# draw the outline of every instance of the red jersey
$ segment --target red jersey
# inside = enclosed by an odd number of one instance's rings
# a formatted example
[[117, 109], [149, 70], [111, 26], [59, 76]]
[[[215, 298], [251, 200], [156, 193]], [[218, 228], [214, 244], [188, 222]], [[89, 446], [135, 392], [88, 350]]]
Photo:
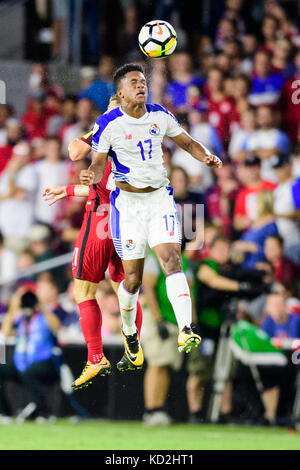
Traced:
[[86, 211], [90, 211], [97, 212], [100, 205], [104, 204], [109, 205], [110, 203], [110, 194], [111, 190], [107, 188], [109, 178], [111, 174], [112, 170], [111, 163], [108, 161], [101, 181], [90, 186], [89, 192], [89, 196], [86, 205]]
[[239, 217], [244, 216], [248, 217], [250, 220], [254, 220], [257, 216], [256, 209], [256, 194], [263, 191], [273, 191], [277, 185], [271, 181], [261, 180], [256, 186], [248, 187], [249, 186], [243, 187], [239, 190], [235, 201], [234, 214], [235, 217]]
[[0, 175], [5, 168], [12, 155], [13, 149], [13, 147], [7, 144], [8, 145], [1, 146], [0, 149]]
[[234, 123], [238, 122], [238, 114], [234, 102], [230, 99], [225, 97], [220, 102], [214, 101], [210, 98], [208, 100], [208, 120], [211, 125], [215, 127], [223, 143], [226, 145], [228, 144], [233, 129], [231, 128]]

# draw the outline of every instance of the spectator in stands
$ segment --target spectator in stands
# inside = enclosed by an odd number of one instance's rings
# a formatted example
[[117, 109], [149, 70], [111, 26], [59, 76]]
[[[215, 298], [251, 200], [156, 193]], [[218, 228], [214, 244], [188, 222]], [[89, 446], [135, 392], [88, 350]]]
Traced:
[[95, 107], [102, 113], [107, 109], [111, 95], [115, 92], [112, 80], [113, 71], [115, 66], [115, 61], [113, 57], [107, 55], [103, 55], [100, 60], [98, 70], [98, 77], [91, 86], [86, 89], [81, 91], [79, 96], [81, 99], [84, 98], [90, 100], [94, 103]]
[[263, 191], [258, 193], [256, 198], [257, 208], [257, 216], [248, 230], [244, 233], [240, 239], [235, 242], [233, 246], [234, 250], [237, 254], [242, 256], [242, 266], [249, 268], [254, 268], [258, 262], [265, 260], [264, 249], [264, 245], [266, 238], [272, 235], [278, 235], [278, 230], [275, 219], [274, 212], [274, 203], [273, 192], [269, 191]]
[[88, 88], [92, 85], [96, 78], [97, 72], [94, 67], [90, 66], [82, 66], [80, 70], [80, 90], [84, 90]]
[[27, 269], [33, 266], [35, 262], [35, 258], [33, 253], [30, 249], [26, 249], [21, 253], [20, 254], [18, 258], [18, 262], [17, 267], [18, 265], [18, 270], [22, 271], [23, 270]]
[[281, 35], [290, 38], [294, 45], [297, 47], [297, 37], [299, 33], [299, 29], [295, 25], [289, 18], [287, 13], [283, 7], [279, 2], [275, 1], [269, 1], [264, 3], [264, 7], [266, 14], [270, 15], [278, 21], [278, 29]]
[[39, 303], [46, 309], [56, 315], [62, 325], [67, 317], [67, 313], [62, 307], [59, 302], [59, 290], [57, 284], [52, 280], [50, 274], [46, 273], [48, 276], [41, 275], [38, 279], [36, 285], [36, 293]]
[[47, 129], [48, 121], [52, 116], [58, 114], [57, 110], [53, 109], [46, 104], [46, 95], [44, 91], [35, 91], [31, 98], [30, 105], [28, 110], [22, 117], [22, 123], [27, 137], [30, 141], [36, 138], [42, 138], [46, 137], [47, 133]]
[[251, 107], [242, 112], [241, 117], [240, 128], [235, 131], [231, 137], [228, 152], [232, 159], [237, 162], [242, 162], [247, 158], [248, 152], [244, 148], [244, 143], [248, 141], [253, 134], [256, 128], [256, 115], [255, 108]]
[[230, 76], [230, 72], [234, 69], [231, 63], [232, 61], [230, 57], [226, 54], [223, 52], [221, 52], [216, 55], [215, 60], [215, 65], [223, 72], [225, 77], [223, 87], [225, 96], [231, 96], [231, 91], [229, 94], [228, 91], [230, 82], [234, 79]]
[[168, 97], [168, 100], [177, 112], [183, 112], [187, 111], [188, 98], [187, 93], [188, 88], [193, 85], [200, 87], [203, 85], [203, 80], [199, 77], [193, 74], [192, 69], [192, 61], [190, 55], [185, 52], [177, 52], [170, 57], [169, 64], [171, 79], [168, 83], [165, 92]]
[[[189, 179], [190, 189], [196, 192], [204, 192], [213, 182], [213, 174], [211, 169], [195, 159], [187, 152], [177, 147], [176, 147], [172, 157], [172, 164], [183, 168], [187, 172]], [[223, 153], [223, 145], [214, 127], [207, 122], [207, 114], [205, 108], [202, 108], [200, 116], [201, 122], [194, 125], [191, 129], [187, 124], [187, 114], [177, 116], [179, 121], [186, 131], [190, 133], [195, 139], [199, 141], [215, 154], [221, 157]]]
[[119, 306], [118, 299], [109, 281], [102, 281], [99, 286], [96, 293], [96, 299], [99, 304], [101, 310], [102, 318], [102, 326], [101, 331], [103, 339], [107, 338], [120, 337], [121, 330], [122, 326], [122, 321]]
[[206, 89], [208, 96], [208, 122], [215, 127], [225, 147], [227, 147], [231, 134], [231, 123], [236, 121], [236, 109], [232, 100], [226, 97], [223, 89], [224, 79], [224, 73], [217, 67], [212, 67], [208, 73]]
[[290, 61], [291, 57], [292, 47], [290, 40], [285, 37], [283, 37], [276, 40], [276, 41], [272, 58], [272, 72], [277, 73], [281, 75], [285, 78], [289, 78], [293, 75], [294, 69], [293, 65]]
[[208, 121], [207, 107], [204, 102], [199, 109], [199, 114], [200, 122], [191, 126], [191, 134], [195, 139], [200, 141], [204, 145], [214, 154], [218, 155], [221, 158], [224, 152], [224, 148], [221, 140], [216, 130]]
[[[223, 45], [222, 54], [223, 55], [228, 59], [229, 63], [229, 68], [227, 72], [228, 72], [229, 76], [233, 78], [240, 71], [242, 51], [240, 41], [234, 38], [230, 39], [227, 39]], [[218, 65], [220, 66], [220, 62]]]
[[217, 172], [215, 172], [216, 184], [210, 187], [205, 194], [205, 203], [207, 211], [207, 217], [212, 223], [223, 230], [223, 234], [229, 237], [232, 235], [232, 222], [235, 199], [237, 195], [239, 186], [234, 177], [231, 161], [225, 160], [221, 169]]
[[96, 119], [96, 110], [92, 101], [86, 98], [81, 98], [78, 102], [76, 106], [76, 121], [73, 125], [68, 126], [63, 135], [62, 150], [63, 154], [67, 156], [68, 154], [67, 148], [70, 142], [75, 138], [79, 138], [90, 130], [93, 124]]
[[13, 148], [16, 144], [22, 140], [23, 136], [23, 130], [21, 125], [19, 121], [15, 118], [11, 118], [6, 121], [5, 132], [5, 144], [0, 146], [0, 174], [2, 173], [11, 157], [13, 152]]
[[247, 152], [253, 152], [257, 157], [261, 159], [261, 174], [262, 178], [276, 182], [276, 176], [274, 173], [270, 159], [273, 155], [277, 155], [279, 153], [288, 153], [290, 149], [290, 142], [286, 134], [275, 126], [275, 122], [276, 114], [272, 108], [267, 106], [260, 106], [257, 110], [257, 123], [258, 129], [249, 136], [244, 142], [241, 148]]
[[246, 74], [250, 76], [253, 70], [253, 59], [258, 47], [258, 40], [256, 35], [252, 34], [246, 34], [241, 39], [243, 51], [243, 58], [241, 62], [241, 72]]
[[171, 170], [170, 175], [170, 183], [174, 191], [174, 199], [177, 205], [178, 215], [182, 228], [182, 244], [184, 248], [186, 242], [192, 239], [199, 223], [201, 224], [201, 218], [203, 215], [198, 206], [201, 205], [204, 210], [204, 199], [201, 193], [196, 193], [189, 190], [189, 179], [187, 173], [183, 168], [174, 166]]
[[295, 262], [300, 265], [300, 226], [299, 222], [300, 212], [300, 181], [293, 178], [291, 161], [288, 155], [284, 154], [280, 154], [280, 155], [273, 157], [271, 163], [276, 175], [276, 179], [278, 180], [278, 185], [274, 191], [274, 211], [276, 218], [276, 222], [279, 233], [284, 240], [285, 254]]
[[[28, 235], [28, 240], [31, 251], [35, 258], [35, 263], [43, 262], [49, 260], [55, 256], [55, 253], [51, 245], [53, 235], [50, 228], [46, 225], [40, 224], [34, 224], [31, 228]], [[48, 279], [52, 279], [57, 282], [60, 287], [63, 287], [64, 283], [64, 266], [59, 266], [48, 270], [44, 275]], [[34, 280], [39, 276], [33, 276]]]
[[30, 248], [35, 258], [35, 262], [40, 262], [45, 261], [52, 258], [54, 254], [50, 248], [51, 235], [51, 231], [49, 227], [45, 225], [41, 224], [35, 224], [31, 226], [28, 236]]
[[8, 280], [12, 278], [16, 275], [17, 271], [17, 258], [14, 252], [10, 249], [6, 248], [4, 244], [4, 240], [3, 236], [0, 231], [0, 279], [3, 281]]
[[[80, 334], [79, 312], [77, 304], [74, 297], [74, 281], [71, 281], [68, 286], [65, 292], [59, 295], [59, 302], [64, 311], [67, 312], [68, 315], [65, 317], [63, 326], [68, 327], [74, 324], [78, 326], [78, 334]], [[82, 338], [84, 337], [80, 335]]]
[[168, 107], [169, 105], [173, 108], [171, 96], [168, 101], [165, 94], [165, 90], [167, 82], [167, 66], [166, 61], [154, 61], [150, 74], [149, 81], [149, 89], [152, 103], [160, 103]]
[[6, 130], [5, 128], [8, 120], [13, 117], [14, 112], [12, 107], [8, 104], [0, 104], [0, 146], [1, 146], [5, 145], [7, 140], [6, 135]]
[[238, 33], [237, 28], [237, 24], [235, 20], [236, 19], [232, 19], [224, 17], [220, 21], [219, 26], [218, 24], [218, 29], [214, 44], [217, 49], [222, 49], [227, 40], [230, 40], [236, 37]]
[[[182, 357], [178, 351], [177, 340], [176, 319], [170, 303], [168, 300], [165, 283], [165, 277], [153, 252], [151, 252], [146, 259], [145, 263], [143, 281], [143, 290], [148, 308], [143, 309], [143, 329], [144, 327], [143, 344], [144, 352], [147, 363], [147, 368], [144, 377], [144, 401], [145, 411], [143, 417], [143, 422], [147, 425], [167, 425], [171, 423], [171, 419], [166, 410], [167, 398], [170, 386], [170, 369], [179, 370], [182, 364]], [[192, 282], [192, 273], [188, 273], [188, 263], [183, 255], [183, 269], [185, 273], [189, 275], [188, 279]]]
[[[264, 396], [267, 406], [265, 417], [271, 422], [276, 420], [277, 424], [288, 424], [292, 408], [295, 391], [295, 385], [296, 369], [292, 362], [288, 361], [286, 366], [282, 367], [276, 366], [269, 366], [263, 365], [258, 367], [265, 389]], [[282, 294], [270, 294], [267, 299], [265, 310], [267, 314], [261, 326], [262, 329], [274, 340], [288, 338], [300, 338], [300, 316], [292, 313], [288, 314], [286, 300]]]
[[279, 23], [275, 17], [270, 15], [266, 15], [263, 20], [261, 29], [263, 38], [263, 42], [262, 49], [270, 53], [273, 53], [278, 35], [279, 31]]
[[62, 160], [61, 151], [61, 144], [58, 137], [48, 137], [44, 143], [44, 158], [39, 161], [35, 164], [35, 169], [37, 173], [38, 182], [37, 195], [38, 195], [35, 207], [35, 219], [42, 224], [47, 224], [53, 227], [58, 223], [56, 219], [61, 209], [61, 204], [59, 203], [52, 206], [45, 206], [41, 197], [46, 187], [60, 185], [67, 185], [69, 179], [68, 170], [68, 163]]
[[16, 145], [19, 141], [21, 141], [24, 136], [24, 131], [23, 129], [20, 121], [14, 118], [11, 118], [7, 120], [6, 125], [6, 144], [12, 147], [12, 146]]
[[2, 200], [0, 207], [0, 229], [3, 235], [5, 241], [5, 245], [17, 253], [22, 251], [27, 245], [27, 239], [29, 231], [34, 219], [34, 200], [36, 193], [36, 174], [31, 163], [31, 147], [27, 142], [23, 141], [14, 147], [12, 157], [1, 176], [0, 183], [0, 192]]
[[260, 49], [255, 55], [254, 60], [254, 66], [251, 90], [249, 96], [249, 101], [251, 105], [258, 106], [266, 105], [267, 106], [273, 106], [277, 104], [284, 84], [284, 79], [282, 75], [271, 72], [271, 56], [269, 52]]
[[60, 326], [60, 322], [56, 315], [51, 312], [43, 305], [38, 303], [36, 295], [32, 292], [26, 291], [22, 288], [12, 297], [9, 309], [3, 321], [2, 330], [4, 337], [16, 336], [16, 344], [14, 352], [13, 362], [1, 365], [0, 372], [0, 422], [4, 423], [10, 421], [10, 412], [4, 392], [4, 386], [6, 382], [11, 380], [21, 383], [26, 384], [31, 394], [33, 404], [30, 415], [30, 419], [47, 420], [51, 417], [44, 395], [44, 385], [48, 385], [58, 380], [59, 376], [53, 353], [53, 348], [55, 344], [55, 336]]
[[81, 330], [79, 316], [79, 312], [77, 304], [74, 297], [74, 283], [72, 280], [68, 285], [67, 289], [59, 295], [59, 303], [61, 307], [66, 313], [63, 322], [60, 329], [58, 333], [58, 340], [60, 344], [79, 344], [84, 344], [84, 338]]
[[250, 154], [243, 163], [238, 166], [237, 178], [243, 185], [238, 192], [235, 203], [234, 212], [234, 221], [233, 219], [234, 228], [238, 231], [243, 231], [250, 227], [251, 223], [257, 218], [257, 208], [256, 197], [260, 192], [269, 190], [272, 191], [276, 187], [275, 183], [262, 179], [260, 175], [261, 172], [260, 167], [261, 164], [260, 159]]
[[60, 110], [59, 114], [53, 115], [55, 116], [50, 117], [47, 123], [47, 136], [52, 137], [59, 137], [62, 141], [64, 133], [68, 127], [76, 122], [76, 108], [77, 98], [71, 95], [70, 95], [60, 102]]
[[251, 86], [251, 82], [249, 78], [246, 74], [238, 74], [233, 80], [233, 95], [235, 102], [236, 109], [240, 120], [243, 113], [250, 109], [248, 97], [250, 90]]
[[226, 8], [224, 13], [223, 14], [223, 18], [226, 18], [234, 21], [236, 26], [237, 34], [240, 35], [244, 34], [246, 31], [246, 24], [244, 16], [241, 13], [243, 6], [243, 0], [226, 0], [225, 5]]
[[296, 281], [298, 277], [299, 273], [299, 269], [295, 263], [284, 255], [284, 241], [282, 237], [273, 235], [274, 236], [267, 237], [264, 244], [264, 251], [265, 257], [267, 262], [256, 263], [256, 267], [259, 269], [264, 269], [267, 273], [268, 271], [274, 275], [274, 280], [282, 284], [291, 283]]

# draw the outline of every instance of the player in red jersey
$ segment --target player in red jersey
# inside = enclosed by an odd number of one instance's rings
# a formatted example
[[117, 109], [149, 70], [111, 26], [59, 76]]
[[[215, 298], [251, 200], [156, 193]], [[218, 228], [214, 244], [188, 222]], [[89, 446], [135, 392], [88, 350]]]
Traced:
[[[105, 277], [105, 273], [108, 269], [113, 288], [117, 293], [120, 283], [125, 278], [121, 260], [115, 251], [109, 227], [109, 214], [110, 194], [109, 183], [111, 172], [111, 164], [108, 162], [103, 177], [99, 183], [90, 186], [80, 185], [47, 187], [43, 195], [45, 200], [51, 205], [57, 201], [68, 196], [88, 197], [85, 215], [78, 238], [75, 244], [72, 267], [74, 282], [74, 295], [80, 311], [80, 324], [88, 349], [88, 360], [79, 378], [74, 381], [73, 388], [77, 389], [89, 385], [96, 375], [104, 375], [110, 373], [111, 367], [109, 362], [103, 353], [101, 333], [102, 318], [100, 309], [96, 299], [96, 292], [98, 285]], [[69, 144], [69, 152], [72, 160], [78, 160], [86, 157], [90, 151], [92, 135], [92, 131], [80, 139], [76, 139]], [[136, 369], [124, 355], [117, 366], [119, 370]], [[139, 303], [137, 311], [136, 324], [139, 334], [142, 322], [142, 310]], [[113, 96], [110, 103], [110, 109], [118, 104]]]

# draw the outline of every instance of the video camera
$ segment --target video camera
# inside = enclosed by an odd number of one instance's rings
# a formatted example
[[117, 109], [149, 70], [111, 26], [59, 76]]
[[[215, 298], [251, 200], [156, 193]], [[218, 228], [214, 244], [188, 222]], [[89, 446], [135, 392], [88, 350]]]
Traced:
[[37, 296], [32, 292], [31, 291], [27, 291], [22, 295], [21, 300], [21, 307], [23, 315], [28, 319], [30, 319], [33, 314], [35, 313], [38, 302]]

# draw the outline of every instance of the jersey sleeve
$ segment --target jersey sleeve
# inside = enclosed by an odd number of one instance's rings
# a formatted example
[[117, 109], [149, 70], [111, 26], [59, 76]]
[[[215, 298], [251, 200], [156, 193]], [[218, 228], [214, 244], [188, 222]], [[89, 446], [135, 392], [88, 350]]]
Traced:
[[87, 144], [91, 147], [92, 146], [93, 130], [92, 128], [91, 130], [81, 137], [80, 140], [81, 140]]
[[102, 115], [96, 122], [93, 129], [92, 144], [92, 149], [94, 152], [101, 153], [108, 153], [109, 150], [111, 146], [110, 141], [110, 130], [105, 120], [101, 120]]
[[166, 135], [170, 137], [175, 137], [179, 135], [183, 132], [183, 129], [182, 128], [173, 114], [168, 111], [166, 114], [167, 122], [167, 124]]

